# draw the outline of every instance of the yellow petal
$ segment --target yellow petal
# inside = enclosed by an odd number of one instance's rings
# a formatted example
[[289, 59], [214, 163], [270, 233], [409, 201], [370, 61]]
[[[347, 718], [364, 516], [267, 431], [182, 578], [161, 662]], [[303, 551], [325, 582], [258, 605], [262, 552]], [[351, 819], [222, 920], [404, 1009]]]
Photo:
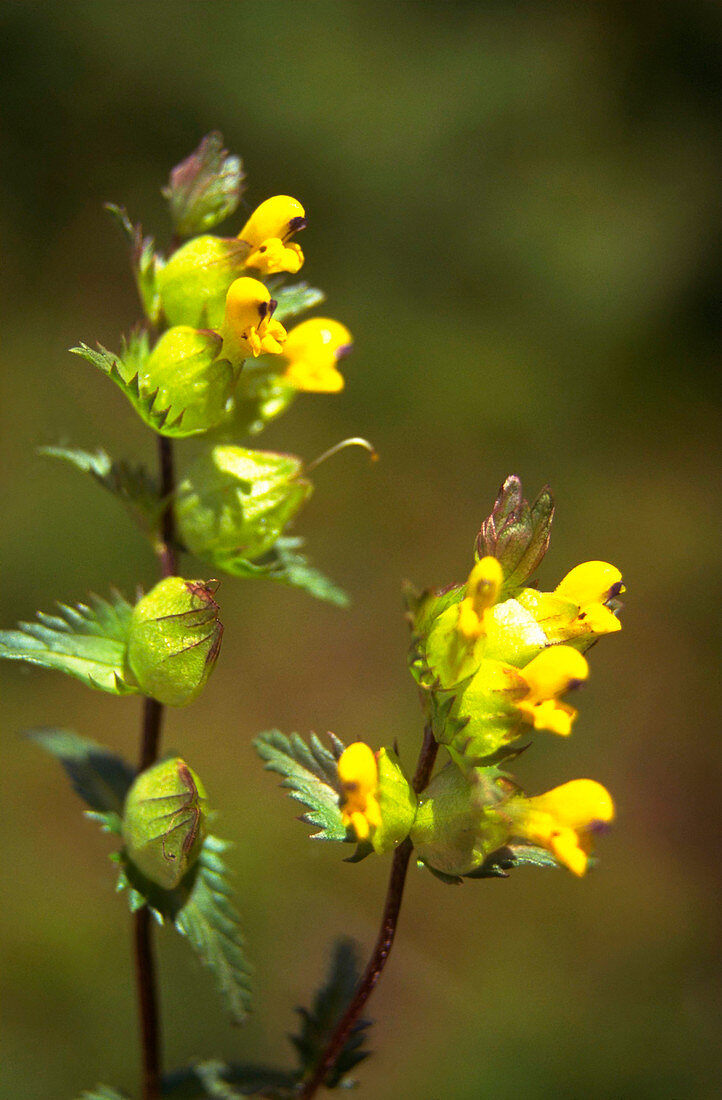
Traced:
[[556, 593], [576, 603], [581, 607], [591, 603], [602, 603], [623, 591], [622, 574], [614, 565], [601, 561], [590, 561], [578, 565], [567, 574], [556, 588]]
[[290, 196], [278, 195], [270, 198], [261, 203], [252, 214], [239, 234], [239, 238], [251, 245], [252, 249], [256, 249], [269, 239], [277, 238], [284, 242], [295, 232], [305, 227], [306, 223], [304, 209], [298, 201]]
[[553, 698], [564, 693], [572, 687], [588, 678], [589, 668], [586, 660], [573, 646], [555, 645], [546, 648], [520, 671], [523, 678], [529, 686], [529, 693], [524, 702], [533, 703]]

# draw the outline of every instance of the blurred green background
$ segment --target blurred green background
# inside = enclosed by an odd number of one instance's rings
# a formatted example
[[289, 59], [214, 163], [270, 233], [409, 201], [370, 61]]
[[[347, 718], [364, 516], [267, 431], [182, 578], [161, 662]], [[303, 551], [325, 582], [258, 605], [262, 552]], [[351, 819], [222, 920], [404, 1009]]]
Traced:
[[[579, 722], [569, 742], [541, 736], [516, 771], [529, 791], [587, 774], [607, 784], [618, 800], [618, 827], [603, 843], [600, 870], [581, 883], [565, 873], [518, 872], [510, 880], [444, 887], [425, 872], [412, 873], [395, 952], [372, 1004], [375, 1054], [359, 1071], [363, 1096], [381, 1100], [705, 1098], [719, 1097], [719, 914], [720, 756], [712, 611], [719, 609], [715, 493], [720, 475], [718, 298], [722, 271], [720, 190], [722, 9], [718, 3], [564, 4], [252, 0], [231, 2], [2, 4], [0, 231], [2, 236], [4, 429], [3, 625], [115, 583], [129, 595], [157, 573], [150, 552], [109, 497], [73, 471], [34, 454], [38, 445], [63, 441], [154, 461], [154, 442], [115, 388], [64, 349], [81, 339], [113, 346], [139, 315], [122, 241], [101, 203], [120, 200], [148, 228], [168, 237], [159, 185], [210, 128], [246, 161], [249, 208], [272, 193], [297, 194], [308, 210], [305, 277], [328, 291], [328, 312], [347, 323], [357, 339], [343, 395], [302, 399], [261, 441], [312, 458], [345, 435], [367, 434], [382, 455], [377, 465], [350, 451], [316, 471], [316, 494], [297, 524], [319, 565], [348, 588], [354, 605], [347, 614], [276, 586], [225, 580], [220, 596], [227, 626], [221, 663], [199, 705], [168, 715], [166, 739], [202, 774], [219, 814], [218, 831], [238, 842], [231, 856], [258, 990], [255, 1015], [242, 1031], [227, 1025], [207, 976], [176, 938], [160, 936], [166, 1063], [211, 1056], [291, 1063], [286, 1036], [325, 968], [332, 938], [349, 933], [368, 951], [376, 932], [388, 867], [378, 859], [349, 867], [337, 847], [310, 844], [293, 808], [248, 748], [252, 734], [270, 725], [398, 744], [410, 765], [419, 745], [419, 708], [406, 666], [400, 583], [439, 584], [466, 578], [475, 534], [505, 474], [518, 472], [532, 495], [547, 481], [558, 495], [558, 521], [540, 580], [550, 587], [576, 562], [600, 556], [622, 567], [628, 587], [623, 633], [595, 649]], [[136, 1029], [125, 901], [114, 896], [107, 841], [86, 821], [57, 766], [17, 736], [22, 728], [59, 723], [135, 757], [139, 702], [94, 695], [63, 677], [10, 665], [3, 668], [4, 1018], [0, 1092], [14, 1100], [62, 1100], [101, 1080], [136, 1090]]]

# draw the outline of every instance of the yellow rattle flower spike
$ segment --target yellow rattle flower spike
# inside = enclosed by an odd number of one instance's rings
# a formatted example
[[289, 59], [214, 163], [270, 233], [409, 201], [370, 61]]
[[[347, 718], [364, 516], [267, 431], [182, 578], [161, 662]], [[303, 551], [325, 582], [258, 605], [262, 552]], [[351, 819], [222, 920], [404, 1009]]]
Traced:
[[297, 200], [289, 196], [279, 195], [267, 199], [257, 207], [237, 237], [250, 246], [251, 251], [245, 262], [245, 267], [255, 269], [265, 276], [285, 272], [293, 274], [299, 271], [304, 261], [303, 252], [297, 243], [288, 243], [293, 234], [306, 227], [305, 210]]
[[347, 747], [338, 760], [338, 774], [343, 792], [344, 801], [341, 806], [343, 823], [346, 828], [352, 827], [359, 842], [368, 839], [372, 831], [381, 824], [380, 808], [376, 795], [378, 787], [378, 768], [376, 758], [370, 747], [365, 742], [355, 742]]
[[485, 556], [475, 564], [468, 578], [465, 597], [459, 605], [457, 629], [464, 639], [473, 642], [484, 633], [484, 617], [487, 611], [497, 603], [503, 581], [503, 574], [500, 562], [494, 556]]
[[552, 852], [557, 860], [578, 876], [584, 875], [587, 869], [594, 834], [604, 830], [614, 819], [614, 802], [604, 786], [594, 780], [580, 779], [571, 781], [538, 796], [514, 800], [508, 804], [508, 809], [515, 821], [514, 827], [520, 836]]
[[282, 352], [288, 362], [283, 378], [300, 391], [323, 393], [333, 393], [341, 391], [345, 384], [343, 376], [337, 368], [338, 360], [352, 351], [353, 340], [350, 332], [342, 323], [324, 317], [308, 319], [290, 330]]
[[281, 323], [271, 319], [277, 304], [261, 281], [243, 276], [232, 283], [226, 297], [225, 315], [221, 331], [223, 342], [221, 356], [228, 359], [234, 366], [251, 356], [255, 357], [265, 352], [277, 354], [281, 352], [286, 338], [286, 331]]
[[613, 633], [621, 629], [621, 622], [606, 603], [625, 591], [621, 572], [614, 566], [602, 561], [590, 561], [578, 565], [565, 576], [555, 590], [557, 595], [570, 600], [578, 605], [580, 609], [578, 618], [585, 621], [590, 630], [597, 634]]
[[559, 701], [557, 697], [588, 679], [589, 667], [585, 658], [572, 646], [554, 645], [543, 650], [519, 672], [528, 687], [528, 694], [516, 704], [525, 719], [537, 729], [550, 731], [562, 736], [568, 736], [577, 713], [575, 709]]

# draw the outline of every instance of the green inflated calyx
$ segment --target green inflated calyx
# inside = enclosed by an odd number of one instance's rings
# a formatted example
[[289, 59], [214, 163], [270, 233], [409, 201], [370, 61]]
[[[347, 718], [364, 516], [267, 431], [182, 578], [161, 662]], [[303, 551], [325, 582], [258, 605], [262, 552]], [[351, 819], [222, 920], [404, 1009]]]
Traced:
[[508, 827], [493, 809], [505, 796], [506, 792], [495, 768], [473, 768], [465, 772], [452, 761], [437, 774], [419, 798], [419, 805], [410, 835], [419, 861], [443, 876], [464, 876], [479, 868], [489, 854], [503, 845], [508, 838]]
[[162, 335], [139, 371], [139, 382], [143, 393], [158, 393], [154, 403], [157, 408], [171, 409], [166, 424], [159, 432], [176, 438], [204, 433], [215, 426], [227, 416], [238, 372], [226, 360], [218, 357], [223, 342], [217, 333], [180, 325], [170, 329]]
[[213, 668], [220, 649], [223, 629], [218, 617], [219, 609], [215, 599], [216, 584], [171, 577], [163, 580], [136, 604], [132, 614], [128, 639], [127, 662], [129, 670], [143, 693], [167, 705], [182, 706], [191, 702], [201, 691]]
[[206, 792], [198, 776], [181, 758], [175, 757], [159, 762], [140, 774], [133, 783], [126, 798], [123, 817], [122, 832], [128, 858], [146, 878], [165, 889], [171, 890], [178, 886], [198, 858], [205, 833], [205, 816]]
[[195, 462], [179, 486], [175, 509], [179, 534], [186, 547], [200, 558], [225, 571], [234, 572], [234, 561], [253, 561], [269, 551], [313, 490], [311, 483], [301, 476], [302, 462], [294, 456], [253, 450], [231, 445], [217, 445]]
[[380, 809], [381, 823], [372, 833], [370, 839], [375, 851], [380, 854], [393, 850], [408, 836], [416, 814], [417, 804], [417, 797], [403, 771], [397, 754], [391, 749], [383, 747], [377, 754], [378, 780], [377, 797]]
[[200, 328], [219, 329], [224, 319], [226, 295], [231, 284], [245, 270], [245, 260], [251, 248], [240, 240], [204, 235], [191, 240], [176, 251], [158, 275], [158, 289], [165, 319], [169, 325], [189, 325]]

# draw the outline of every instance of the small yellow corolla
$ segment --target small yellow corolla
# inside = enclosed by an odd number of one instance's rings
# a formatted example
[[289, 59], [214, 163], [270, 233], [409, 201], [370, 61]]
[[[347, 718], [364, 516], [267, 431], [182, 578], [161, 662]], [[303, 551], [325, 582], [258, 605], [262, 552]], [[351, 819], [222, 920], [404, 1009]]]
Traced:
[[621, 572], [614, 566], [602, 561], [590, 561], [578, 565], [567, 574], [555, 590], [555, 594], [576, 603], [579, 607], [578, 619], [584, 621], [586, 626], [594, 633], [603, 634], [621, 630], [621, 623], [612, 610], [607, 606], [607, 602], [624, 591]]
[[557, 860], [579, 877], [586, 872], [594, 834], [604, 829], [614, 819], [614, 806], [611, 796], [603, 785], [588, 779], [572, 780], [539, 796], [511, 800], [506, 808], [512, 818], [514, 830], [517, 835], [551, 851]]
[[564, 736], [568, 735], [577, 713], [575, 709], [559, 701], [558, 696], [577, 686], [588, 678], [589, 670], [586, 659], [572, 646], [554, 645], [543, 650], [519, 672], [528, 687], [528, 693], [516, 704], [525, 719], [537, 729], [546, 730]]
[[289, 331], [282, 353], [289, 362], [282, 376], [298, 390], [310, 392], [332, 393], [341, 391], [344, 386], [344, 378], [337, 368], [338, 360], [352, 350], [353, 342], [351, 334], [343, 324], [329, 318], [312, 318], [301, 323]]
[[371, 832], [381, 824], [381, 813], [376, 795], [378, 787], [378, 768], [376, 758], [370, 747], [362, 742], [355, 742], [345, 749], [338, 761], [338, 774], [344, 797], [341, 807], [343, 825], [354, 829], [357, 839], [361, 841], [368, 839]]
[[484, 615], [498, 600], [503, 578], [501, 563], [494, 556], [485, 556], [476, 563], [468, 578], [465, 597], [459, 605], [457, 629], [465, 640], [474, 641], [484, 633]]
[[271, 319], [276, 304], [266, 287], [260, 281], [247, 277], [234, 280], [227, 293], [224, 319], [221, 331], [223, 342], [221, 354], [235, 366], [250, 356], [256, 357], [265, 352], [279, 354], [286, 339], [286, 331], [280, 323]]
[[298, 244], [288, 243], [292, 235], [306, 226], [305, 212], [299, 201], [289, 196], [279, 195], [267, 199], [257, 207], [239, 234], [239, 239], [250, 245], [251, 251], [245, 262], [246, 267], [257, 269], [261, 274], [268, 275], [282, 272], [295, 273], [300, 269], [304, 261], [303, 252]]

